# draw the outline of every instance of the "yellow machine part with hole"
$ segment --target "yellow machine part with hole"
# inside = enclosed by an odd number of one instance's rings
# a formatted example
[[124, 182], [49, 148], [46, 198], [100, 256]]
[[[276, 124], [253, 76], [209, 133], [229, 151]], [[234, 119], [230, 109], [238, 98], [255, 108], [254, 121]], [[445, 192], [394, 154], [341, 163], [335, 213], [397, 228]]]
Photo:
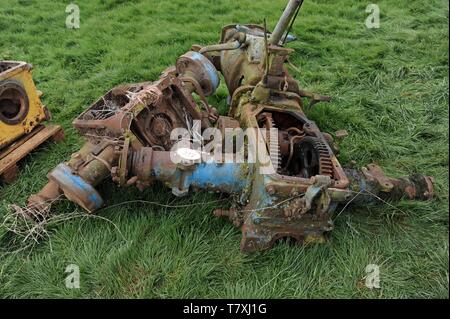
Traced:
[[[0, 149], [12, 143], [22, 136], [29, 133], [40, 123], [50, 117], [50, 114], [40, 100], [41, 92], [37, 90], [33, 81], [31, 73], [32, 66], [26, 62], [16, 61], [0, 61]], [[12, 105], [18, 109], [21, 108], [27, 109], [14, 119], [14, 113], [7, 113], [6, 109]], [[14, 101], [10, 98], [14, 93], [18, 93]], [[7, 118], [11, 117], [12, 121]], [[24, 104], [28, 104], [26, 108]]]

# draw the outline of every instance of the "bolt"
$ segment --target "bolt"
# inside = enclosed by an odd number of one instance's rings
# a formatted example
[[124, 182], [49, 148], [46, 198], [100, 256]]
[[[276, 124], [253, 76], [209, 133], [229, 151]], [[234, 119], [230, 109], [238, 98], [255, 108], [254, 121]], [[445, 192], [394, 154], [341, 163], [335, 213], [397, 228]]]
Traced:
[[229, 216], [227, 215], [229, 215], [227, 210], [217, 209], [216, 208], [213, 212], [213, 215], [217, 217]]
[[270, 186], [266, 187], [266, 190], [269, 195], [274, 195], [276, 192], [275, 188], [273, 186]]

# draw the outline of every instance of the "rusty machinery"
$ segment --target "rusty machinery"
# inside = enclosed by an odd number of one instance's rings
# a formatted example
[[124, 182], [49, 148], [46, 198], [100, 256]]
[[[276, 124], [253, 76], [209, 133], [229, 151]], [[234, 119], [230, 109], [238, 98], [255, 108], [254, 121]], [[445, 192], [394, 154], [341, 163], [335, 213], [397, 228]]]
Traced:
[[42, 92], [38, 91], [34, 84], [31, 73], [32, 66], [26, 62], [16, 61], [0, 61], [0, 180], [7, 183], [12, 181], [17, 177], [18, 171], [17, 162], [42, 143], [50, 138], [57, 141], [63, 138], [63, 133], [60, 126], [44, 126], [42, 122], [51, 118], [49, 110], [41, 103], [40, 99]]
[[[109, 177], [123, 187], [134, 185], [142, 190], [158, 181], [163, 182], [176, 196], [183, 196], [193, 189], [204, 189], [231, 194], [232, 206], [228, 209], [214, 211], [214, 215], [228, 217], [242, 232], [241, 250], [246, 251], [264, 250], [271, 247], [278, 239], [288, 237], [303, 243], [324, 241], [325, 235], [333, 229], [332, 215], [338, 205], [367, 203], [374, 200], [373, 195], [383, 199], [430, 199], [433, 194], [432, 178], [417, 173], [400, 179], [387, 177], [378, 165], [370, 164], [360, 170], [343, 168], [336, 157], [336, 150], [331, 135], [321, 132], [317, 125], [306, 116], [303, 110], [303, 99], [309, 97], [311, 104], [329, 98], [302, 90], [283, 64], [294, 50], [284, 47], [285, 43], [295, 39], [288, 31], [301, 5], [301, 1], [291, 0], [271, 34], [263, 25], [227, 25], [222, 30], [220, 43], [208, 46], [193, 45], [190, 51], [178, 58], [175, 65], [166, 69], [157, 81], [118, 86], [108, 92], [92, 105], [73, 122], [75, 127], [86, 139], [85, 145], [66, 162], [60, 164], [48, 174], [49, 182], [41, 191], [28, 199], [28, 206], [42, 215], [50, 214], [50, 202], [62, 194], [90, 212], [100, 208], [104, 200], [94, 187]], [[227, 129], [251, 129], [244, 143], [262, 146], [269, 154], [268, 162], [234, 162], [202, 160], [201, 152], [184, 148], [176, 149], [176, 161], [172, 157], [175, 140], [170, 136], [176, 127], [194, 131], [194, 121], [201, 133], [213, 127], [226, 134]], [[217, 110], [208, 103], [207, 97], [215, 92], [219, 84], [219, 71], [223, 76], [230, 95], [228, 116], [219, 116]], [[256, 140], [260, 131], [267, 128], [271, 133], [276, 127], [275, 134], [262, 134], [262, 142]], [[262, 166], [273, 168], [267, 173], [261, 173]], [[240, 152], [236, 146], [232, 152]], [[222, 151], [223, 156], [231, 155]]]

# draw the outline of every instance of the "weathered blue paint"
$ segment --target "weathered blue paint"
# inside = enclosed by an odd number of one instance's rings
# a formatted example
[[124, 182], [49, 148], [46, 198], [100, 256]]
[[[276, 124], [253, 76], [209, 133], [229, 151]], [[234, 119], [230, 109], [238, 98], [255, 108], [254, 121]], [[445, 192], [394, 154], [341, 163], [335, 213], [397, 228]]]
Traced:
[[64, 164], [60, 164], [49, 174], [58, 184], [63, 190], [68, 189], [73, 193], [76, 194], [79, 199], [83, 201], [84, 206], [88, 207], [91, 210], [95, 210], [101, 208], [103, 204], [103, 200], [93, 186], [88, 183], [83, 179], [79, 176], [72, 173], [71, 168]]
[[213, 91], [215, 91], [219, 85], [220, 82], [219, 77], [216, 70], [214, 66], [206, 57], [201, 54], [197, 52], [192, 51], [191, 55], [193, 59], [199, 61], [205, 68], [213, 85]]
[[365, 192], [367, 187], [367, 184], [365, 179], [363, 178], [362, 178], [359, 180], [359, 184], [360, 192]]
[[202, 163], [197, 165], [196, 169], [192, 173], [187, 179], [187, 184], [201, 188], [214, 189], [230, 193], [239, 193], [244, 189], [247, 183], [247, 178], [243, 174], [243, 164], [229, 163], [218, 164], [214, 163]]

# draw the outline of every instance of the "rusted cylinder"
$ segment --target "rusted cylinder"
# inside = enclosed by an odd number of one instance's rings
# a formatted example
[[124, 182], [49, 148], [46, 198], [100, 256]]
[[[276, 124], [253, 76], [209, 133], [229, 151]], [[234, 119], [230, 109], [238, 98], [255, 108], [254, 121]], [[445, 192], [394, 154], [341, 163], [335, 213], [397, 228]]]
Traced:
[[34, 210], [42, 212], [46, 210], [58, 197], [62, 195], [62, 191], [59, 187], [58, 184], [53, 181], [49, 181], [42, 189], [39, 193], [32, 195], [28, 198], [27, 205], [29, 208], [33, 208]]
[[[178, 73], [183, 77], [194, 79], [199, 85], [201, 89], [201, 94], [208, 96], [214, 93], [218, 86], [219, 86], [220, 80], [218, 73], [214, 66], [206, 57], [199, 53], [193, 51], [189, 51], [178, 58], [176, 64], [176, 68]], [[194, 90], [195, 86], [192, 86], [189, 91]]]
[[290, 0], [285, 9], [282, 15], [276, 25], [274, 30], [270, 36], [269, 41], [270, 44], [277, 45], [281, 39], [292, 18], [302, 1], [300, 0]]
[[114, 153], [114, 148], [111, 144], [103, 150], [100, 154], [96, 156], [83, 167], [77, 174], [87, 182], [93, 186], [95, 186], [110, 175], [111, 168], [116, 164], [118, 156]]
[[[112, 166], [116, 165], [119, 156], [115, 153], [113, 145], [107, 145], [97, 156], [92, 153], [94, 145], [88, 142], [77, 152], [73, 154], [70, 160], [67, 164], [61, 164], [48, 175], [49, 181], [40, 192], [29, 197], [27, 206], [38, 212], [43, 212], [49, 208], [52, 202], [63, 194], [71, 200], [75, 202], [89, 211], [97, 208], [101, 203], [101, 199], [93, 187], [98, 184], [110, 175], [110, 171]], [[91, 190], [92, 194], [84, 193], [80, 191], [79, 184], [86, 184]], [[89, 200], [95, 197], [99, 198], [94, 206]], [[73, 175], [75, 178], [79, 178], [77, 182], [65, 177]]]
[[[39, 212], [43, 212], [48, 209], [55, 200], [63, 194], [63, 191], [55, 181], [49, 180], [49, 182], [37, 193], [30, 196], [27, 201], [27, 207]], [[81, 149], [71, 155], [71, 159], [67, 163], [69, 167], [75, 167], [84, 161], [87, 156], [91, 151], [93, 146], [90, 142], [85, 143]]]
[[216, 51], [233, 50], [240, 48], [242, 46], [242, 42], [238, 41], [240, 40], [234, 40], [236, 41], [224, 43], [206, 46], [201, 49], [200, 49], [199, 53], [203, 53]]
[[433, 179], [429, 176], [421, 174], [412, 174], [412, 175], [399, 178], [392, 178], [380, 173], [374, 178], [366, 172], [361, 172], [354, 169], [346, 169], [345, 172], [351, 181], [350, 186], [353, 196], [346, 198], [354, 204], [364, 204], [370, 202], [375, 202], [381, 198], [384, 200], [399, 200], [403, 198], [411, 200], [428, 200], [432, 199], [434, 194]]

